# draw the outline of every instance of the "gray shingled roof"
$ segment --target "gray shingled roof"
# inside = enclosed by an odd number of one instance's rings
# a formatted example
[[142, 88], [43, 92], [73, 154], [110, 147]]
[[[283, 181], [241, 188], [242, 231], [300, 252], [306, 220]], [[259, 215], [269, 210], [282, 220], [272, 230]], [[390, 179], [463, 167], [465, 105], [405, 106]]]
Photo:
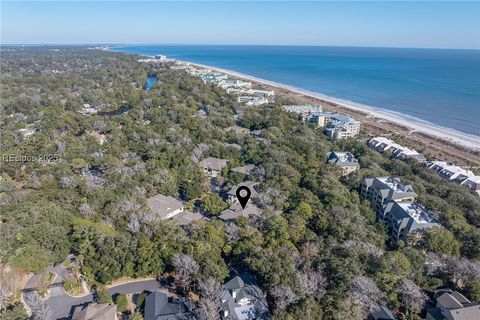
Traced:
[[97, 304], [93, 303], [84, 307], [80, 307], [76, 308], [71, 320], [112, 320], [116, 319], [116, 309], [117, 311], [116, 305], [112, 304]]

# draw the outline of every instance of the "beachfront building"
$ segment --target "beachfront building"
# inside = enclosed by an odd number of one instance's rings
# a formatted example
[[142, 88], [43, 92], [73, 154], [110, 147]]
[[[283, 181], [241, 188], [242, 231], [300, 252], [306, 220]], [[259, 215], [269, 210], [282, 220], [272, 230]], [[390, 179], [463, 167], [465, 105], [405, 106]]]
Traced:
[[441, 161], [434, 161], [430, 163], [427, 163], [427, 167], [437, 172], [439, 176], [448, 181], [453, 182], [460, 184], [469, 178], [474, 176], [473, 172], [464, 169], [458, 166]]
[[374, 209], [378, 219], [384, 221], [386, 219], [384, 211], [384, 207], [390, 202], [393, 201], [414, 202], [417, 196], [411, 185], [404, 185], [399, 178], [388, 176], [390, 177], [371, 177], [363, 180], [361, 186], [360, 197], [369, 201], [371, 205]]
[[250, 89], [246, 91], [248, 92], [247, 93], [251, 95], [263, 97], [269, 98], [273, 98], [275, 96], [275, 92], [271, 90], [255, 89]]
[[418, 231], [433, 227], [440, 227], [437, 219], [422, 206], [415, 202], [390, 201], [384, 208], [383, 213], [389, 226], [389, 229], [391, 233], [391, 238], [395, 241], [401, 240], [407, 243], [407, 237], [408, 235]]
[[360, 127], [360, 123], [354, 119], [350, 117], [344, 115], [338, 114], [333, 114], [328, 117], [328, 122], [324, 133], [328, 136], [335, 139], [343, 139], [350, 138], [354, 137], [359, 134]]
[[262, 96], [240, 96], [236, 99], [239, 103], [243, 103], [248, 106], [258, 106], [264, 104], [269, 103], [269, 100], [266, 98]]
[[469, 177], [460, 184], [468, 188], [479, 196], [480, 196], [480, 176], [472, 176], [474, 177]]
[[319, 112], [322, 112], [323, 110], [321, 105], [316, 105], [304, 104], [302, 105], [285, 105], [284, 104], [283, 109], [288, 112], [297, 113], [302, 115], [305, 114], [311, 114]]
[[383, 153], [387, 152], [391, 153], [393, 159], [399, 159], [401, 160], [410, 159], [414, 160], [418, 162], [425, 162], [426, 158], [415, 150], [397, 144], [393, 141], [384, 137], [375, 137], [370, 140], [367, 144], [369, 147], [379, 152]]
[[345, 115], [328, 112], [315, 112], [311, 113], [302, 113], [301, 118], [303, 122], [314, 124], [318, 127], [326, 127], [325, 131], [324, 133], [328, 136], [335, 139], [344, 139], [354, 137], [359, 134], [360, 128], [360, 123], [354, 119]]
[[220, 175], [223, 168], [227, 165], [228, 161], [229, 160], [210, 157], [207, 158], [199, 162], [199, 166], [203, 169], [204, 173], [211, 177], [216, 177]]
[[226, 79], [219, 82], [219, 86], [225, 89], [230, 88], [245, 89], [251, 89], [253, 83], [239, 79]]
[[342, 175], [345, 176], [359, 169], [360, 167], [358, 160], [354, 157], [352, 153], [348, 152], [344, 152], [332, 151], [328, 153], [328, 159], [327, 161], [334, 164], [338, 166], [342, 169]]
[[450, 182], [453, 182], [466, 187], [480, 196], [480, 176], [476, 176], [472, 171], [464, 169], [460, 167], [453, 164], [448, 164], [447, 162], [439, 161], [434, 161], [426, 164], [427, 167], [437, 172], [440, 177]]
[[173, 217], [183, 212], [184, 211], [184, 207], [183, 203], [174, 198], [170, 196], [166, 196], [159, 194], [147, 199], [147, 205], [153, 213], [154, 213], [161, 219], [168, 219]]

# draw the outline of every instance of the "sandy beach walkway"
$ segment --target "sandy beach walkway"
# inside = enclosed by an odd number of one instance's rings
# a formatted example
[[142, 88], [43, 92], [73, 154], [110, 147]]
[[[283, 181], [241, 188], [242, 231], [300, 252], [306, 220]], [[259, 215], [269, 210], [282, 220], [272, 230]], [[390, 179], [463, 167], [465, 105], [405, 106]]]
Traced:
[[255, 77], [230, 70], [189, 62], [182, 61], [183, 63], [202, 68], [210, 69], [214, 71], [221, 72], [233, 77], [238, 78], [289, 91], [309, 97], [337, 105], [344, 108], [363, 113], [406, 127], [412, 130], [420, 132], [436, 138], [448, 141], [451, 143], [463, 146], [473, 150], [480, 150], [480, 137], [461, 132], [456, 130], [439, 126], [399, 114], [394, 112], [365, 105], [337, 98], [279, 83]]

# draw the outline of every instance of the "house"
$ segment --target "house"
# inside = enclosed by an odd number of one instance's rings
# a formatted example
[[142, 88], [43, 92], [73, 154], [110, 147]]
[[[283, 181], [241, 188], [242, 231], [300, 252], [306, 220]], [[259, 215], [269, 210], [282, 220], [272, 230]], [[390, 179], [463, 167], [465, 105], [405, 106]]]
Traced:
[[92, 303], [85, 306], [80, 306], [75, 309], [71, 319], [74, 320], [117, 320], [117, 309], [115, 304], [100, 304]]
[[82, 110], [81, 108], [78, 112], [83, 115], [85, 116], [94, 115], [98, 113], [98, 110], [95, 108], [90, 106], [90, 104], [84, 104]]
[[150, 209], [153, 212], [161, 219], [168, 219], [173, 217], [179, 214], [184, 211], [183, 203], [174, 198], [170, 196], [166, 196], [159, 194], [147, 199], [147, 205]]
[[380, 306], [376, 311], [372, 312], [371, 317], [372, 320], [397, 320], [388, 308], [384, 306]]
[[248, 165], [232, 168], [231, 171], [234, 172], [243, 174], [247, 175], [255, 173], [257, 171], [258, 167], [252, 164]]
[[374, 209], [377, 215], [380, 220], [385, 220], [384, 213], [384, 206], [388, 203], [395, 200], [396, 201], [413, 202], [417, 196], [411, 185], [403, 185], [400, 178], [390, 177], [371, 177], [363, 180], [361, 186], [360, 197], [369, 201], [371, 205]]
[[250, 199], [251, 199], [258, 196], [258, 192], [259, 182], [246, 181], [238, 184], [232, 187], [227, 193], [227, 202], [231, 204], [237, 203], [239, 202], [236, 193], [238, 188], [242, 186], [248, 187], [249, 188], [251, 192]]
[[234, 220], [240, 217], [251, 218], [249, 217], [255, 216], [259, 216], [263, 213], [262, 212], [257, 206], [249, 202], [243, 210], [242, 206], [238, 203], [236, 203], [224, 210], [219, 214], [218, 218], [224, 221]]
[[425, 162], [426, 158], [421, 154], [414, 150], [397, 144], [391, 140], [383, 137], [375, 137], [370, 140], [367, 144], [370, 148], [374, 149], [379, 152], [383, 153], [385, 152], [389, 152], [392, 154], [392, 158], [395, 159], [405, 160], [406, 159], [412, 159], [418, 162]]
[[436, 305], [435, 308], [427, 309], [426, 320], [475, 320], [480, 319], [480, 304], [476, 303], [473, 303], [460, 293], [456, 291], [447, 290], [443, 289], [444, 290], [438, 290], [435, 294]]
[[185, 210], [184, 211], [179, 213], [174, 216], [173, 216], [172, 220], [177, 224], [182, 226], [191, 224], [195, 222], [195, 221], [199, 221], [204, 220], [204, 218], [200, 213], [196, 212], [192, 212]]
[[263, 293], [258, 287], [253, 284], [247, 284], [240, 276], [236, 276], [222, 286], [221, 301], [221, 320], [238, 320], [269, 319], [269, 311]]
[[422, 206], [415, 202], [402, 202], [392, 201], [387, 204], [383, 210], [383, 214], [388, 224], [392, 239], [396, 241], [401, 240], [407, 243], [407, 239], [408, 235], [420, 230], [422, 230], [433, 227], [441, 227], [437, 219]]
[[220, 175], [222, 170], [227, 164], [228, 160], [211, 157], [208, 157], [200, 162], [199, 164], [200, 166], [208, 176], [212, 177], [216, 177]]
[[344, 152], [332, 151], [328, 153], [328, 159], [327, 161], [334, 164], [338, 166], [342, 169], [342, 175], [344, 176], [349, 174], [359, 169], [360, 167], [358, 160], [349, 152]]
[[155, 291], [147, 296], [145, 299], [145, 305], [144, 320], [171, 320], [190, 319], [207, 320], [201, 313], [199, 309], [197, 309], [192, 301], [187, 299], [169, 299], [166, 293]]

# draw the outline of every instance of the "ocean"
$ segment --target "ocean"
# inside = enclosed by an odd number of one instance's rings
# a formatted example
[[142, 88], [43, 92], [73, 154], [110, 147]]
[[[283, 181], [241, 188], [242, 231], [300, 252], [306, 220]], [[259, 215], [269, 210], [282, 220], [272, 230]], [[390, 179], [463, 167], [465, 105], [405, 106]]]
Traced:
[[152, 55], [162, 54], [168, 57], [227, 69], [303, 89], [391, 111], [426, 122], [460, 131], [466, 133], [480, 136], [480, 50], [420, 49], [392, 48], [336, 47], [302, 46], [261, 46], [179, 45], [129, 45], [114, 47], [112, 51]]

